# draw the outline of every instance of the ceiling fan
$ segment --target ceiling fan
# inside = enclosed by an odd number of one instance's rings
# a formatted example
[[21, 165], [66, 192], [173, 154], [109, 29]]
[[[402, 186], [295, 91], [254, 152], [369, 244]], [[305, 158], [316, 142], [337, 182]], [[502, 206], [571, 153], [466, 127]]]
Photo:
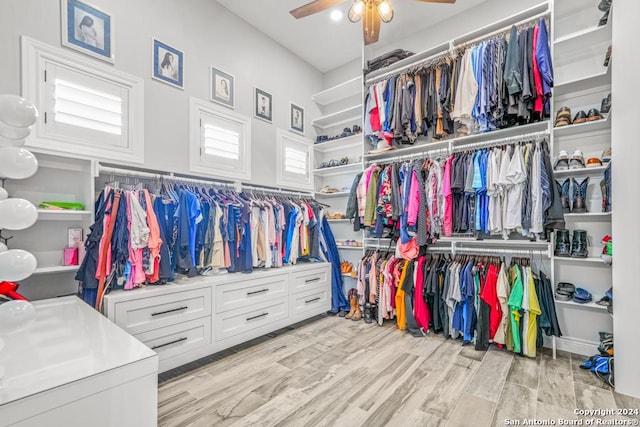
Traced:
[[[378, 41], [381, 21], [388, 23], [393, 19], [394, 14], [393, 7], [390, 0], [354, 0], [350, 8], [348, 14], [348, 19], [354, 23], [362, 20], [365, 45], [369, 45]], [[350, 0], [316, 0], [290, 11], [291, 15], [298, 19], [320, 12], [339, 4], [345, 3]], [[437, 3], [455, 3], [456, 0], [416, 0], [414, 1]]]

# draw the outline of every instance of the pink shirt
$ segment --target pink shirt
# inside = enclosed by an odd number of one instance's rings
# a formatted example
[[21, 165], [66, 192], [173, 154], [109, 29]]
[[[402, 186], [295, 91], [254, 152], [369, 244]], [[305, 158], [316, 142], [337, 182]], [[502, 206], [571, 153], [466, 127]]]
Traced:
[[449, 238], [453, 233], [453, 201], [451, 187], [451, 169], [453, 160], [453, 156], [451, 156], [446, 160], [443, 181], [443, 195], [445, 199], [443, 221], [443, 234]]

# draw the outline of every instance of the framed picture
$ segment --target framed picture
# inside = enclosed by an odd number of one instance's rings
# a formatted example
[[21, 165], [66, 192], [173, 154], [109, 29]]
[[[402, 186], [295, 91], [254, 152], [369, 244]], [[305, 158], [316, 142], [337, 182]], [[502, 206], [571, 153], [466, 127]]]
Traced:
[[264, 120], [268, 122], [272, 122], [273, 112], [272, 95], [260, 89], [255, 88], [255, 95], [254, 97], [255, 109], [254, 113], [256, 118]]
[[211, 66], [210, 69], [210, 100], [228, 107], [234, 108], [235, 98], [235, 77], [232, 75], [224, 72]]
[[154, 38], [153, 40], [152, 65], [152, 77], [155, 79], [181, 89], [184, 89], [184, 53]]
[[290, 103], [290, 130], [304, 134], [304, 110], [303, 108], [292, 103]]
[[62, 38], [63, 45], [108, 62], [114, 63], [113, 18], [108, 14], [94, 7], [76, 0], [61, 0]]

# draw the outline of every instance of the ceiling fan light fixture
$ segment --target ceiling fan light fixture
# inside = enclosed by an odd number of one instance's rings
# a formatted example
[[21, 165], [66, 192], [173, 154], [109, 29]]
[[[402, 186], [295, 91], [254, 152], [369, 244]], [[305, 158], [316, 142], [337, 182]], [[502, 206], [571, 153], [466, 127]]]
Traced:
[[377, 7], [379, 15], [382, 21], [386, 23], [390, 22], [393, 18], [394, 17], [394, 13], [393, 8], [389, 0], [381, 0]]
[[349, 21], [354, 22], [354, 23], [360, 21], [364, 13], [365, 7], [365, 0], [355, 0], [348, 12], [348, 17]]
[[338, 9], [334, 9], [330, 14], [330, 18], [334, 21], [339, 21], [342, 19], [343, 15], [342, 11]]

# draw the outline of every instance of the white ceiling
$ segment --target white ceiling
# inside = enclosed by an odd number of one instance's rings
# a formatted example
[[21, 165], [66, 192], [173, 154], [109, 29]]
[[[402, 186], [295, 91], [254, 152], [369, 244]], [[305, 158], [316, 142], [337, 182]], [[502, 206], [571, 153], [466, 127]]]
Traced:
[[[289, 11], [312, 0], [216, 0], [222, 5], [284, 46], [322, 72], [326, 72], [362, 56], [362, 22], [354, 24], [349, 22], [346, 18], [347, 11], [351, 4], [351, 0], [331, 9], [297, 20], [290, 15]], [[395, 13], [394, 20], [390, 23], [381, 25], [379, 44], [384, 44], [405, 38], [418, 31], [428, 27], [479, 4], [485, 0], [459, 0], [454, 4], [425, 3], [411, 0], [392, 0]], [[330, 11], [337, 8], [343, 11], [345, 17], [337, 23], [329, 18]]]

